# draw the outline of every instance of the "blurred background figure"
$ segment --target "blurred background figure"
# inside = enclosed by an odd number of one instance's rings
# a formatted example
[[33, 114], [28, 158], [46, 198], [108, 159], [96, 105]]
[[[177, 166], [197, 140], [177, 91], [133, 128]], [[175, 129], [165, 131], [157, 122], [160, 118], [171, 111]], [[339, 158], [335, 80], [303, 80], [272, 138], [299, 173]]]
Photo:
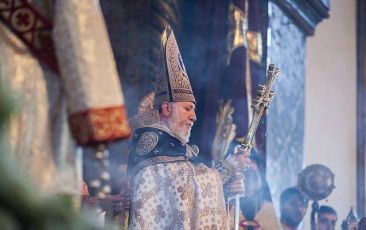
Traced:
[[308, 201], [300, 191], [297, 187], [290, 187], [285, 190], [281, 193], [280, 202], [280, 210], [281, 216], [280, 220], [283, 230], [297, 230], [306, 213], [308, 204]]
[[366, 230], [366, 217], [363, 217], [363, 219], [362, 217], [358, 223], [357, 228], [359, 230]]
[[323, 205], [319, 209], [317, 219], [317, 230], [334, 230], [336, 225], [337, 219], [337, 214], [335, 210], [332, 207]]
[[[358, 228], [359, 223], [359, 219], [357, 214], [354, 210], [352, 206], [346, 218], [342, 221], [342, 225], [341, 226], [342, 230], [357, 230]], [[362, 225], [362, 224], [363, 223], [359, 224]]]

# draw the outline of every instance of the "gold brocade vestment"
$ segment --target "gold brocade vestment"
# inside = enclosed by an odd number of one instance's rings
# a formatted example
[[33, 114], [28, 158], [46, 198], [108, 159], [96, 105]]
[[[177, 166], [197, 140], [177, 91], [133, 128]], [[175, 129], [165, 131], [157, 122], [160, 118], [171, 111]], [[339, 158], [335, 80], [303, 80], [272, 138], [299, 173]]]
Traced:
[[[223, 190], [223, 184], [219, 172], [215, 169], [210, 168], [201, 163], [192, 163], [189, 159], [192, 150], [188, 145], [181, 143], [166, 127], [159, 125], [154, 125], [138, 129], [134, 132], [132, 143], [130, 159], [132, 155], [142, 159], [135, 161], [138, 163], [132, 168], [131, 199], [131, 206], [129, 226], [130, 230], [139, 229], [227, 229], [227, 218]], [[144, 155], [150, 154], [154, 156], [143, 159]], [[180, 149], [176, 149], [178, 145]]]

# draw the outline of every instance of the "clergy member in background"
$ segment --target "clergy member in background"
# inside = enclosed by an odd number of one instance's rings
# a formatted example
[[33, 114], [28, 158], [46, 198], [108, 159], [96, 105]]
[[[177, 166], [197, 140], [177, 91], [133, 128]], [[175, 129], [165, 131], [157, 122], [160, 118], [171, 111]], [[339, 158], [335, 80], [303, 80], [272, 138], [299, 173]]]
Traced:
[[[35, 0], [29, 1], [19, 1], [11, 0], [1, 2], [0, 45], [0, 80], [15, 96], [19, 105], [18, 110], [12, 117], [7, 134], [11, 146], [11, 150], [17, 158], [23, 170], [28, 173], [29, 179], [46, 195], [56, 194], [69, 195], [79, 199], [80, 186], [82, 181], [80, 162], [81, 155], [77, 154], [76, 147], [81, 146], [90, 153], [95, 162], [94, 153], [100, 150], [93, 147], [119, 139], [128, 137], [130, 132], [127, 122], [124, 101], [112, 51], [98, 0], [78, 1], [74, 0], [60, 1]], [[108, 194], [108, 186], [103, 190]]]

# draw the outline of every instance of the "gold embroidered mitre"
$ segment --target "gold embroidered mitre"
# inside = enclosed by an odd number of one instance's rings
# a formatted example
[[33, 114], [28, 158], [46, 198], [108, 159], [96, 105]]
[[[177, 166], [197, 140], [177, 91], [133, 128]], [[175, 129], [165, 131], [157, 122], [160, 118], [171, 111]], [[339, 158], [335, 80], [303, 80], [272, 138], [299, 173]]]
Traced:
[[180, 52], [173, 32], [170, 27], [166, 27], [161, 37], [161, 45], [159, 59], [159, 69], [155, 85], [155, 95], [154, 104], [155, 108], [159, 108], [163, 102], [191, 102], [196, 103], [191, 86]]

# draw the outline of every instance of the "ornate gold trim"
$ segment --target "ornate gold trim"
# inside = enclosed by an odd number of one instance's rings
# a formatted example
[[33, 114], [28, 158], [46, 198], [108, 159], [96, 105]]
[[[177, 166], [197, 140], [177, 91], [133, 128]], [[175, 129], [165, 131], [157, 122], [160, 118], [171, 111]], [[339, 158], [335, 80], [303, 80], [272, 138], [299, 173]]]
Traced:
[[131, 172], [131, 176], [133, 176], [140, 170], [148, 166], [156, 164], [167, 163], [175, 162], [180, 161], [186, 161], [188, 162], [187, 158], [184, 156], [155, 156], [157, 157], [153, 157], [140, 162], [135, 166], [132, 168]]
[[26, 0], [8, 0], [6, 1], [0, 1], [0, 21], [18, 37], [32, 52], [36, 57], [44, 62], [54, 71], [58, 74], [58, 66], [52, 36], [52, 30], [53, 26], [51, 22], [43, 17], [33, 5]]
[[263, 50], [262, 45], [262, 38], [261, 33], [252, 31], [247, 31], [246, 35], [248, 54], [249, 52], [249, 59], [254, 62], [260, 64], [261, 62]]
[[118, 106], [114, 107], [93, 109], [69, 115], [69, 122], [72, 133], [78, 144], [83, 145], [97, 143], [114, 140], [122, 138], [127, 138], [130, 134], [130, 129], [128, 125], [126, 112], [124, 106]]
[[141, 156], [146, 154], [150, 152], [157, 144], [159, 140], [159, 136], [156, 133], [152, 132], [146, 132], [144, 133], [143, 133], [137, 142], [136, 150], [136, 154]]

